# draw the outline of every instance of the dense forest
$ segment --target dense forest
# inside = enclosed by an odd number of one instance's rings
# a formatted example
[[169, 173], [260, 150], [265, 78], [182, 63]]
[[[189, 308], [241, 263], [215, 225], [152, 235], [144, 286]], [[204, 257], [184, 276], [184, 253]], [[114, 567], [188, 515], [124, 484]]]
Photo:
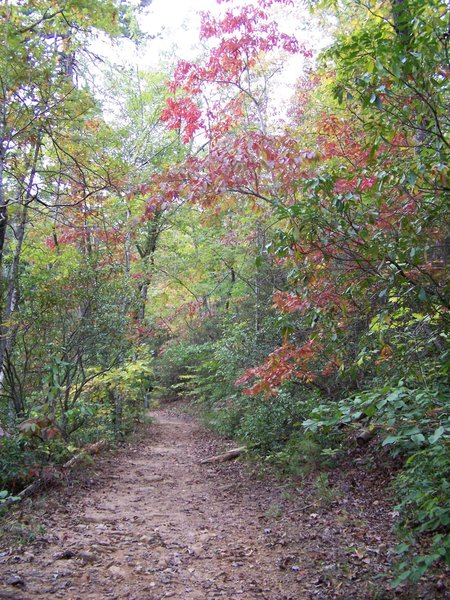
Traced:
[[[197, 59], [165, 62], [152, 72], [117, 64], [113, 57], [125, 43], [145, 46], [139, 23], [150, 3], [113, 0], [5, 0], [0, 7], [0, 311], [0, 502], [7, 505], [36, 478], [49, 477], [82, 448], [104, 439], [111, 445], [125, 440], [153, 403], [189, 399], [213, 429], [246, 445], [249, 451], [289, 478], [338, 467], [355, 444], [393, 466], [392, 494], [399, 514], [397, 583], [419, 580], [429, 567], [442, 569], [450, 553], [448, 282], [449, 129], [450, 11], [446, 0], [323, 0], [307, 4], [296, 0], [261, 0], [243, 5], [223, 0], [218, 11], [202, 13]], [[300, 17], [327, 43], [301, 41], [287, 28]], [[112, 46], [109, 60], [100, 60], [95, 47], [99, 40]], [[296, 64], [295, 78], [285, 69]]]

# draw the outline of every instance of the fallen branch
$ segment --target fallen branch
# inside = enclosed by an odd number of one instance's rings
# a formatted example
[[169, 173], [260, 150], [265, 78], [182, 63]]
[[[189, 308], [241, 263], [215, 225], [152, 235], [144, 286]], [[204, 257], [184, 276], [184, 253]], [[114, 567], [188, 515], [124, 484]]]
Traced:
[[86, 447], [68, 461], [62, 465], [62, 469], [66, 470], [71, 468], [75, 465], [80, 462], [88, 455], [98, 454], [106, 445], [106, 440], [101, 440]]
[[315, 506], [317, 504], [313, 503], [309, 503], [311, 504], [308, 504], [298, 508], [290, 509], [289, 512], [293, 513], [298, 512], [302, 512], [307, 509]]
[[248, 449], [244, 445], [244, 447], [235, 448], [228, 451], [219, 455], [217, 455], [201, 460], [199, 464], [205, 464], [225, 462], [234, 459], [238, 457]]
[[0, 506], [2, 509], [17, 503], [21, 500], [25, 498], [34, 494], [43, 484], [45, 480], [38, 478], [25, 488], [19, 493], [5, 499]]
[[373, 429], [362, 429], [358, 431], [355, 437], [355, 438], [357, 445], [361, 447], [367, 444], [368, 444], [369, 441], [375, 437], [377, 432], [375, 428], [371, 428]]

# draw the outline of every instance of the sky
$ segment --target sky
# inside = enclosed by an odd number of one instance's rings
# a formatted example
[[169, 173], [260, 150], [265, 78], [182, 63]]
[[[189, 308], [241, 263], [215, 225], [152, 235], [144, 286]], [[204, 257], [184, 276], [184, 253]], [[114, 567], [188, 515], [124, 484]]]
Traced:
[[219, 5], [213, 0], [154, 0], [142, 16], [140, 23], [142, 30], [146, 33], [157, 37], [148, 43], [148, 50], [139, 57], [139, 62], [147, 63], [148, 66], [155, 67], [161, 62], [160, 56], [166, 53], [173, 57], [174, 51], [178, 58], [189, 58], [193, 56], [199, 40], [198, 36], [200, 22], [199, 11], [218, 11]]
[[[171, 72], [179, 59], [195, 61], [200, 53], [199, 31], [200, 25], [199, 11], [209, 11], [217, 15], [234, 3], [218, 5], [215, 0], [153, 0], [141, 15], [139, 24], [142, 31], [152, 37], [145, 46], [136, 47], [130, 42], [120, 42], [113, 50], [108, 42], [99, 41], [97, 47], [103, 55], [114, 62], [143, 70]], [[301, 42], [318, 49], [326, 45], [327, 39], [314, 23], [306, 9], [297, 2], [295, 9], [280, 5], [276, 5], [274, 12], [281, 31], [293, 35]], [[277, 91], [274, 101], [273, 111], [285, 114], [296, 82], [304, 69], [305, 59], [300, 54], [289, 57], [282, 71], [273, 82]], [[236, 4], [257, 3], [257, 0], [236, 0]]]
[[214, 0], [153, 0], [151, 4], [145, 12], [145, 18], [142, 19], [142, 27], [149, 33], [155, 34], [163, 30], [167, 38], [176, 39], [181, 35], [183, 43], [189, 44], [189, 38], [191, 34], [187, 31], [183, 32], [183, 27], [190, 26], [195, 28], [195, 23], [198, 19], [197, 14], [199, 11], [216, 10], [218, 6]]
[[[218, 5], [215, 0], [153, 0], [142, 17], [140, 24], [144, 32], [157, 37], [149, 42], [147, 52], [140, 52], [136, 58], [142, 66], [155, 67], [161, 64], [160, 55], [166, 53], [169, 60], [174, 58], [174, 54], [178, 58], [190, 59], [195, 56], [199, 41], [199, 30], [200, 22], [199, 11], [210, 11], [215, 14], [226, 9], [229, 5]], [[319, 48], [324, 45], [324, 37], [313, 24], [305, 8], [290, 9], [280, 6], [275, 9], [281, 30], [287, 33], [295, 35], [299, 41], [305, 42]], [[256, 0], [241, 0], [240, 4], [253, 3], [257, 4]], [[301, 64], [301, 57], [295, 57], [294, 63]]]

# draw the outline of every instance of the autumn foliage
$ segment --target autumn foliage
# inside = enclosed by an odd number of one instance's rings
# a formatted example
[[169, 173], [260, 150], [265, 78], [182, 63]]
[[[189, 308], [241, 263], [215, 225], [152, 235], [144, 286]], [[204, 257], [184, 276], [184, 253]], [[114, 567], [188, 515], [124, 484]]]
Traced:
[[[20, 487], [40, 467], [62, 463], [76, 446], [94, 441], [100, 431], [116, 442], [132, 429], [149, 399], [193, 398], [222, 433], [239, 437], [270, 460], [295, 471], [304, 448], [315, 446], [318, 455], [336, 459], [353, 445], [355, 431], [363, 426], [406, 467], [399, 480], [403, 524], [419, 536], [426, 535], [429, 552], [423, 560], [411, 546], [415, 567], [403, 565], [403, 579], [418, 577], [442, 556], [448, 540], [448, 486], [439, 476], [448, 470], [448, 257], [449, 130], [448, 7], [442, 0], [362, 3], [349, 1], [310, 3], [321, 17], [302, 41], [291, 33], [301, 18], [303, 30], [311, 17], [295, 0], [262, 0], [241, 5], [231, 0], [219, 1], [219, 10], [199, 14], [199, 35], [203, 50], [198, 59], [180, 59], [169, 74], [109, 70], [104, 82], [105, 100], [89, 90], [84, 66], [92, 56], [87, 40], [100, 31], [115, 35], [133, 28], [121, 1], [69, 2], [56, 11], [53, 1], [10, 3], [2, 12], [1, 85], [0, 228], [1, 305], [0, 376], [0, 476]], [[327, 23], [328, 46], [320, 52], [313, 47], [319, 22]]]

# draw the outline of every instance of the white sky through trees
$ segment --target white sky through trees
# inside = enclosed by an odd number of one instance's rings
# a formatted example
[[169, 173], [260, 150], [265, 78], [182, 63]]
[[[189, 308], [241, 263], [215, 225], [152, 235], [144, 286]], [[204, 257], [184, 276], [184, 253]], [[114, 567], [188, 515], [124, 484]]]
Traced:
[[[199, 41], [200, 19], [200, 11], [206, 11], [219, 15], [231, 7], [249, 4], [258, 4], [257, 0], [239, 0], [219, 4], [214, 0], [154, 0], [139, 16], [139, 25], [142, 31], [150, 37], [148, 41], [137, 46], [130, 42], [122, 40], [111, 45], [106, 39], [96, 41], [94, 50], [111, 62], [142, 70], [171, 73], [179, 59], [194, 61], [201, 55], [208, 43]], [[328, 38], [320, 31], [301, 0], [295, 0], [294, 6], [275, 4], [270, 10], [271, 16], [278, 22], [280, 30], [294, 36], [309, 48], [320, 49], [327, 43]], [[295, 83], [304, 71], [305, 59], [301, 54], [288, 56], [282, 70], [273, 81], [277, 90], [276, 111], [281, 116], [285, 113], [288, 102], [294, 90]]]
[[[153, 0], [140, 19], [140, 26], [145, 33], [156, 37], [148, 42], [147, 50], [139, 49], [135, 57], [142, 67], [154, 68], [164, 62], [180, 58], [191, 59], [197, 55], [200, 47], [199, 36], [200, 18], [199, 11], [209, 11], [217, 15], [234, 5], [257, 4], [257, 0], [242, 0], [234, 2], [218, 4], [215, 0]], [[317, 48], [323, 47], [327, 40], [314, 23], [303, 2], [297, 1], [293, 7], [282, 5], [275, 5], [271, 10], [282, 31], [296, 36], [299, 41]], [[299, 65], [303, 61], [298, 55], [292, 62]]]

